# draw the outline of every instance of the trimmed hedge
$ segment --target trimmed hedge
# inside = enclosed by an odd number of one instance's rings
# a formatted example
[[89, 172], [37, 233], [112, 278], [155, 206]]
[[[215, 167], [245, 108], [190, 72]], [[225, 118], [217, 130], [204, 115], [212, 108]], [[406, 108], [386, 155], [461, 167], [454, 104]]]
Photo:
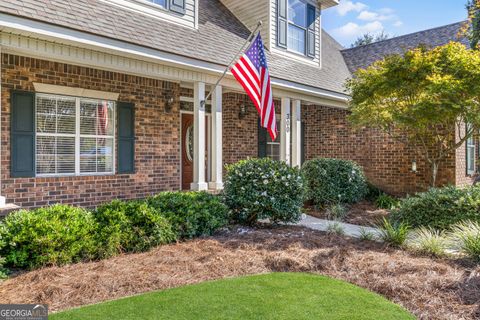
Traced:
[[461, 189], [451, 186], [440, 188], [433, 188], [425, 192], [401, 200], [398, 208], [393, 213], [393, 218], [397, 220], [402, 221], [415, 228], [423, 226], [439, 229], [448, 229], [459, 222], [468, 220], [480, 222], [480, 186], [474, 186]]
[[48, 207], [29, 211], [21, 210], [10, 214], [0, 223], [0, 238], [6, 243], [0, 251], [0, 255], [4, 256], [8, 265], [21, 268], [35, 268], [50, 265], [59, 265], [92, 259], [95, 255], [97, 247], [95, 239], [96, 223], [91, 213], [83, 209], [64, 205], [55, 205]]
[[300, 172], [297, 168], [293, 168], [281, 161], [274, 161], [267, 158], [255, 159], [243, 160], [237, 163], [227, 166], [227, 174], [225, 184], [224, 193], [225, 203], [231, 210], [233, 215], [233, 219], [240, 223], [253, 224], [261, 219], [270, 219], [272, 223], [285, 222], [295, 222], [299, 220], [301, 215], [301, 209], [303, 205], [304, 186], [304, 182]]
[[8, 266], [20, 268], [35, 268], [52, 265], [59, 265], [110, 257], [120, 253], [145, 251], [155, 246], [172, 242], [178, 239], [189, 238], [202, 235], [209, 235], [228, 222], [228, 210], [219, 197], [202, 192], [166, 192], [145, 200], [122, 201], [116, 200], [100, 206], [92, 212], [79, 208], [66, 205], [59, 205], [33, 210], [22, 210], [12, 213], [0, 223], [0, 278], [4, 276], [1, 256], [5, 257], [5, 261]]
[[314, 205], [322, 206], [339, 203], [354, 203], [360, 201], [367, 195], [368, 189], [367, 182], [364, 174], [362, 168], [352, 161], [347, 160], [323, 158], [306, 161], [302, 168], [302, 172], [306, 182], [306, 200], [313, 201]]
[[171, 224], [161, 213], [150, 207], [143, 201], [123, 201], [115, 200], [110, 203], [100, 206], [92, 213], [98, 224], [98, 230], [96, 235], [99, 246], [97, 255], [101, 258], [112, 256], [122, 252], [139, 252], [147, 250], [155, 246], [168, 243], [176, 240], [177, 236], [173, 230]]
[[227, 208], [221, 201], [220, 197], [204, 192], [164, 192], [146, 200], [149, 206], [162, 213], [171, 224], [173, 229], [180, 238], [190, 238], [207, 235], [211, 235], [215, 231], [228, 223], [228, 212]]

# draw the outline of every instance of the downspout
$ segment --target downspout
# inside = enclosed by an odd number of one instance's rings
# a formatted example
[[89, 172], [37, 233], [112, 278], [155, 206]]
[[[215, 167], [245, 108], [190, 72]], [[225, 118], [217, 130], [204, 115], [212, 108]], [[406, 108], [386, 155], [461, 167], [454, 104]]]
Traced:
[[[2, 143], [1, 139], [2, 135], [2, 131], [3, 127], [1, 122], [2, 116], [2, 91], [3, 71], [3, 61], [2, 48], [0, 44], [0, 158], [1, 160], [2, 152]], [[0, 161], [0, 208], [2, 208], [6, 206], [6, 198], [3, 196], [1, 196], [2, 192], [2, 175], [2, 164], [1, 166], [2, 161]]]

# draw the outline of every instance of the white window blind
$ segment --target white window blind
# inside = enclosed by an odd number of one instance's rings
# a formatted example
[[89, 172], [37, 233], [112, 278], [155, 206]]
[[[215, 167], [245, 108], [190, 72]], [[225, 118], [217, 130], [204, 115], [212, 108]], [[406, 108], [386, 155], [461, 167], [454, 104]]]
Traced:
[[114, 153], [115, 103], [110, 101], [51, 95], [38, 94], [36, 98], [36, 171], [38, 176], [101, 174], [114, 173]]

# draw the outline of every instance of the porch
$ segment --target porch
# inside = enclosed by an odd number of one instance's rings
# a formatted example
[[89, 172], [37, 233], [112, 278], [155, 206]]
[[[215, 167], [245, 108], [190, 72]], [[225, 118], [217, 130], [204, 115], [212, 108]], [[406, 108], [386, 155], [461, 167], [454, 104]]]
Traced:
[[[279, 135], [276, 141], [271, 141], [265, 129], [259, 128], [257, 111], [246, 94], [242, 93], [237, 89], [221, 86], [214, 87], [203, 82], [181, 83], [180, 109], [181, 117], [180, 139], [181, 151], [181, 186], [183, 190], [209, 190], [213, 192], [223, 189], [224, 165], [251, 157], [271, 157], [272, 159], [284, 161], [293, 166], [300, 166], [302, 157], [302, 100], [286, 97], [275, 97], [275, 102]], [[202, 104], [202, 102], [211, 90], [211, 99]]]

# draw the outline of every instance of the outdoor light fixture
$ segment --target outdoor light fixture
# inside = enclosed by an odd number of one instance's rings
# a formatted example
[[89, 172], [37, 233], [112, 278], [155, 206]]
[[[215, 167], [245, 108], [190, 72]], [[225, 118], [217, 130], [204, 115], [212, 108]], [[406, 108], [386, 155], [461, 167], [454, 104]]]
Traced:
[[167, 113], [171, 112], [174, 101], [174, 98], [172, 97], [167, 97], [165, 103], [165, 112], [167, 112]]
[[239, 115], [239, 119], [243, 119], [246, 116], [247, 112], [245, 104], [241, 104], [240, 107]]
[[416, 160], [413, 160], [412, 163], [412, 172], [416, 173], [417, 171], [417, 165]]

